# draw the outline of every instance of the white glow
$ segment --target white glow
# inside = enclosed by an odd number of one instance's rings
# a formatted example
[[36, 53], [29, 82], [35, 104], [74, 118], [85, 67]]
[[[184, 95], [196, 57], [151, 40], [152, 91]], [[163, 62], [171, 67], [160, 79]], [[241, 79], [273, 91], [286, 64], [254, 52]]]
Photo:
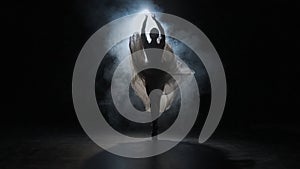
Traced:
[[150, 14], [150, 11], [147, 9], [145, 9], [141, 11], [141, 13], [149, 15], [147, 14]]
[[[151, 16], [151, 11], [150, 13], [149, 9], [145, 8], [138, 13], [143, 14], [137, 18], [135, 18], [135, 22], [137, 22], [134, 24], [132, 25], [137, 25], [139, 26], [138, 29], [141, 29], [142, 24], [146, 14], [148, 17], [147, 23], [146, 26], [146, 34], [147, 32], [146, 37], [148, 42], [152, 41], [151, 40], [150, 36], [149, 35], [150, 30], [154, 27], [157, 27], [156, 23], [154, 21]], [[141, 25], [137, 24], [138, 23], [141, 23], [139, 24]], [[127, 28], [129, 27], [124, 26]]]

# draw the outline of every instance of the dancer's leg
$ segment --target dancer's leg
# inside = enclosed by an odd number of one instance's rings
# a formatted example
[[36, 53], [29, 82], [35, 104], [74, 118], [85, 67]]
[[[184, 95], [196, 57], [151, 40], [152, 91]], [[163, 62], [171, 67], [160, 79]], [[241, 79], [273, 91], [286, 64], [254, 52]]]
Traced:
[[[149, 98], [150, 96], [151, 112], [152, 117], [157, 117], [159, 114], [160, 105], [160, 101], [162, 93], [162, 91], [158, 89], [151, 91]], [[153, 140], [157, 140], [158, 128], [158, 120], [154, 120], [152, 123], [152, 131], [151, 135]]]

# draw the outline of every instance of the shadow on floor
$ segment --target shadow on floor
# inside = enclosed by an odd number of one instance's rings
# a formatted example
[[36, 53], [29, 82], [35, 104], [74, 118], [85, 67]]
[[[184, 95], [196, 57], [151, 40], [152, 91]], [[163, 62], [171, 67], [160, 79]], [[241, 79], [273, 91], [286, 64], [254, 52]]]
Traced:
[[[231, 169], [250, 168], [255, 164], [251, 160], [241, 161], [234, 161], [227, 158], [226, 154], [222, 151], [218, 149], [205, 145], [196, 144], [188, 143], [181, 142], [176, 146], [172, 149], [164, 153], [157, 156], [145, 158], [128, 158], [115, 155], [110, 153], [106, 151], [102, 151], [98, 153], [86, 161], [84, 165], [83, 164], [83, 169], [148, 169], [211, 169]], [[137, 147], [135, 143], [127, 143], [133, 145], [133, 147]]]

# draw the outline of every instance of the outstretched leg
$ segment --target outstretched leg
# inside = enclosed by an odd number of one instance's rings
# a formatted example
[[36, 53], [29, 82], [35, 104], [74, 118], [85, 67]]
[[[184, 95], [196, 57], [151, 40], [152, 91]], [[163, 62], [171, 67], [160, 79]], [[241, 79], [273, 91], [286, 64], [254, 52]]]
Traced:
[[[156, 117], [158, 117], [160, 108], [160, 102], [162, 94], [162, 91], [160, 89], [156, 89], [152, 91], [149, 96], [150, 97], [150, 101], [151, 115], [153, 118]], [[157, 119], [152, 121], [152, 131], [151, 135], [153, 140], [157, 140], [158, 128], [158, 121]]]

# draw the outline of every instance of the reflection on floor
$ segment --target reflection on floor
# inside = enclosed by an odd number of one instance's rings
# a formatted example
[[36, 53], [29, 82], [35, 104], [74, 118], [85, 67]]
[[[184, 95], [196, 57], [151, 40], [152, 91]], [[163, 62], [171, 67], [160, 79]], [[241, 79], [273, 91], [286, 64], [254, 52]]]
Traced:
[[[223, 152], [217, 149], [204, 145], [182, 142], [168, 152], [161, 154], [157, 156], [139, 159], [135, 158], [126, 158], [114, 155], [105, 151], [100, 152], [95, 155], [84, 163], [83, 169], [99, 169], [97, 168], [106, 169], [113, 169], [111, 168], [120, 169], [118, 168], [129, 169], [139, 168], [150, 169], [187, 169], [185, 168], [192, 169], [200, 168], [207, 169], [235, 169], [236, 167], [233, 161], [229, 160]], [[144, 144], [136, 143], [127, 143], [126, 146], [133, 147], [139, 149], [139, 147], [143, 148]]]
[[1, 140], [0, 151], [0, 169], [84, 169], [154, 169], [192, 169], [197, 168], [206, 169], [224, 169], [228, 168], [233, 169], [253, 168], [254, 169], [270, 169], [299, 168], [299, 163], [297, 159], [300, 155], [299, 150], [299, 140], [293, 139], [283, 141], [279, 141], [269, 136], [267, 140], [259, 135], [255, 135], [252, 139], [238, 138], [239, 134], [235, 134], [229, 135], [227, 132], [227, 137], [214, 137], [204, 144], [197, 144], [196, 139], [187, 139], [169, 151], [158, 156], [141, 159], [126, 158], [114, 155], [101, 149], [95, 144], [82, 132], [55, 132], [44, 133], [37, 135], [29, 135], [25, 134], [21, 135], [11, 134], [5, 137]]

